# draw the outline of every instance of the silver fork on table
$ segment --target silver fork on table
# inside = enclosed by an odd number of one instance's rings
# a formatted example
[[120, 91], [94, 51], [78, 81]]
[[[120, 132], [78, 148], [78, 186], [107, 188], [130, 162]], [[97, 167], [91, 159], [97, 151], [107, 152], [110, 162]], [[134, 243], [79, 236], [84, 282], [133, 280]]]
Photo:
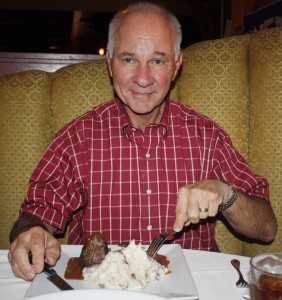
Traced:
[[233, 266], [237, 271], [239, 275], [239, 280], [236, 282], [236, 286], [240, 288], [245, 288], [249, 286], [248, 282], [245, 280], [240, 270], [240, 261], [236, 259], [232, 259], [231, 262], [231, 263]]
[[172, 232], [170, 233], [163, 233], [155, 237], [151, 243], [147, 250], [147, 254], [153, 258], [157, 253], [158, 251], [164, 243], [164, 242], [170, 238], [171, 239], [173, 239], [175, 234], [180, 233], [178, 232]]

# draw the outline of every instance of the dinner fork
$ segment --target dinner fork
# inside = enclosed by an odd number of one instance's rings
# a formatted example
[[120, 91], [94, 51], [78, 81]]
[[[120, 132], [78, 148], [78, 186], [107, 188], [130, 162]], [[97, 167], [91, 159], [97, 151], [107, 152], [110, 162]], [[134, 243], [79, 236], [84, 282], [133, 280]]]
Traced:
[[173, 232], [169, 233], [163, 233], [155, 237], [151, 243], [147, 250], [147, 254], [153, 258], [154, 258], [158, 251], [164, 243], [164, 242], [170, 238], [170, 239], [174, 239], [174, 235], [179, 232]]
[[240, 261], [236, 259], [233, 259], [232, 258], [231, 263], [233, 266], [237, 271], [239, 275], [239, 279], [236, 283], [236, 286], [239, 288], [245, 288], [249, 286], [248, 282], [244, 279], [242, 274], [240, 270]]

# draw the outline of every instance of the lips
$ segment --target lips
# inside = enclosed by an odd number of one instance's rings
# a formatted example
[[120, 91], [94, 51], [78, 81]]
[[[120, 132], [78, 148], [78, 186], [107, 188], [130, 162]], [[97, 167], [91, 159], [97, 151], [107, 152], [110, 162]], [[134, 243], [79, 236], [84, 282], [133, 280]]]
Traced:
[[154, 92], [144, 92], [132, 91], [132, 93], [135, 97], [142, 98], [146, 98], [150, 97], [153, 93]]

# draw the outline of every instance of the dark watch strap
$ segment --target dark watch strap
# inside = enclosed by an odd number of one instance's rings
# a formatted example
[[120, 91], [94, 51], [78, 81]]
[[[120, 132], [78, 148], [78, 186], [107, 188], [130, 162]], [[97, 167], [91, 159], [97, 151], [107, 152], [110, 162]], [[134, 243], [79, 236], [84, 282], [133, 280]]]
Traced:
[[231, 197], [224, 203], [220, 205], [218, 210], [221, 212], [225, 211], [226, 209], [230, 208], [237, 199], [239, 195], [237, 190], [236, 189], [233, 185], [227, 184], [230, 186], [231, 186], [233, 193]]

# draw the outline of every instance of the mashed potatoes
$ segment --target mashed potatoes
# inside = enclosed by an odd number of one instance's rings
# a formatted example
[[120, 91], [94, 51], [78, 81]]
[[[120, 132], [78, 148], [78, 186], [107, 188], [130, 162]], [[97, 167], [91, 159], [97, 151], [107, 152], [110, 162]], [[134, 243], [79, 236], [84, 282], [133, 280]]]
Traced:
[[147, 255], [141, 244], [136, 245], [134, 240], [125, 248], [121, 248], [117, 250], [109, 252], [101, 264], [90, 267], [83, 268], [83, 276], [85, 280], [89, 280], [93, 286], [97, 288], [118, 289], [125, 289], [134, 291], [143, 289], [147, 284], [149, 282], [160, 279], [163, 276], [168, 273], [168, 269]]

